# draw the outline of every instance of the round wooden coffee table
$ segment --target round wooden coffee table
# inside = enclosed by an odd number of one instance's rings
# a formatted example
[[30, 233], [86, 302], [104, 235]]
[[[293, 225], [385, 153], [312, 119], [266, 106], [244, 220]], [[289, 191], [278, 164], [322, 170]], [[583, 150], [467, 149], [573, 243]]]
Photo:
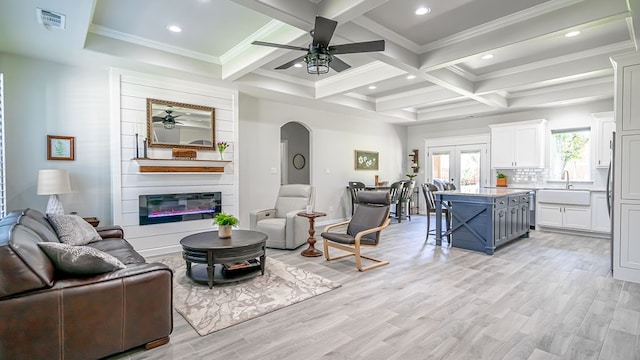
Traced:
[[[219, 239], [218, 231], [212, 231], [194, 234], [184, 237], [180, 242], [183, 249], [183, 258], [186, 262], [186, 275], [194, 281], [208, 284], [211, 289], [215, 283], [223, 283], [243, 280], [256, 276], [259, 272], [264, 275], [266, 255], [266, 241], [268, 237], [265, 233], [249, 230], [233, 230], [232, 237]], [[244, 264], [243, 266], [236, 264]]]

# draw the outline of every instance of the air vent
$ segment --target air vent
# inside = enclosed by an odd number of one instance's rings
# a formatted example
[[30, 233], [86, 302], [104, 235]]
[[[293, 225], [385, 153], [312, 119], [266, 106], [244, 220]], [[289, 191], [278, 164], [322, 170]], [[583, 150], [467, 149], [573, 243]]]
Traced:
[[37, 15], [37, 19], [38, 23], [42, 24], [46, 27], [65, 29], [66, 19], [65, 15], [38, 8], [36, 9]]

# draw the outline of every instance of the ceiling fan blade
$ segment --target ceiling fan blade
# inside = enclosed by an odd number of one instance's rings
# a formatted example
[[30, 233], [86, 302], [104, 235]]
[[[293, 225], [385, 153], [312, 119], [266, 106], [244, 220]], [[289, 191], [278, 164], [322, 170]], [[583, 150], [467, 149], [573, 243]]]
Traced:
[[385, 40], [377, 40], [375, 41], [353, 43], [331, 46], [328, 49], [331, 54], [344, 54], [366, 52], [385, 51]]
[[152, 118], [152, 122], [162, 122], [164, 119], [162, 117], [154, 116]]
[[316, 16], [315, 25], [313, 32], [313, 46], [319, 46], [323, 48], [327, 48], [337, 26], [337, 22], [320, 16]]
[[340, 72], [347, 69], [351, 67], [351, 66], [346, 63], [338, 58], [334, 56], [333, 56], [331, 61], [329, 62], [329, 66], [334, 70], [337, 72]]
[[300, 57], [277, 67], [274, 69], [280, 70], [287, 69], [289, 68], [297, 63], [304, 62], [304, 57]]
[[252, 44], [255, 45], [265, 46], [274, 47], [292, 50], [296, 50], [307, 51], [308, 49], [306, 48], [295, 46], [280, 44], [271, 43], [267, 42], [259, 41], [253, 41]]

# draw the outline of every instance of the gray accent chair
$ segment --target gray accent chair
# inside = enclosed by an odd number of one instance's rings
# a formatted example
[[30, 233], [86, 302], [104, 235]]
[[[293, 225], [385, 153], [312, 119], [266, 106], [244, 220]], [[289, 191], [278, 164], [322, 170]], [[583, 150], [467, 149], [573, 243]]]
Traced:
[[[325, 258], [329, 261], [351, 256], [355, 256], [356, 267], [360, 271], [364, 271], [388, 264], [390, 262], [361, 254], [361, 247], [368, 247], [377, 246], [380, 240], [380, 232], [389, 225], [390, 221], [389, 217], [391, 200], [389, 192], [375, 191], [359, 191], [357, 195], [358, 197], [358, 205], [350, 221], [343, 222], [327, 226], [322, 233]], [[329, 247], [333, 247], [348, 252], [347, 254], [331, 257], [329, 253]], [[331, 232], [330, 230], [337, 227], [342, 227], [347, 226], [346, 233], [340, 232]], [[362, 257], [375, 262], [367, 266], [362, 266]]]
[[255, 210], [250, 212], [250, 229], [265, 232], [268, 236], [266, 246], [270, 248], [287, 249], [294, 249], [307, 242], [309, 235], [309, 220], [304, 217], [297, 216], [297, 213], [305, 210], [307, 205], [315, 206], [315, 189], [313, 186], [304, 184], [291, 184], [287, 185], [282, 185], [277, 196], [275, 207], [271, 209]]

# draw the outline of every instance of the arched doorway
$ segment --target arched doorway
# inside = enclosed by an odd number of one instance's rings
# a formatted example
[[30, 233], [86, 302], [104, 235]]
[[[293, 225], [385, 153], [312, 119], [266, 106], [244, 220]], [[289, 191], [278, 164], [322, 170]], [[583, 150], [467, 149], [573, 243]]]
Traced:
[[284, 124], [281, 128], [281, 184], [310, 184], [310, 134], [308, 129], [303, 125], [297, 122], [291, 122]]

